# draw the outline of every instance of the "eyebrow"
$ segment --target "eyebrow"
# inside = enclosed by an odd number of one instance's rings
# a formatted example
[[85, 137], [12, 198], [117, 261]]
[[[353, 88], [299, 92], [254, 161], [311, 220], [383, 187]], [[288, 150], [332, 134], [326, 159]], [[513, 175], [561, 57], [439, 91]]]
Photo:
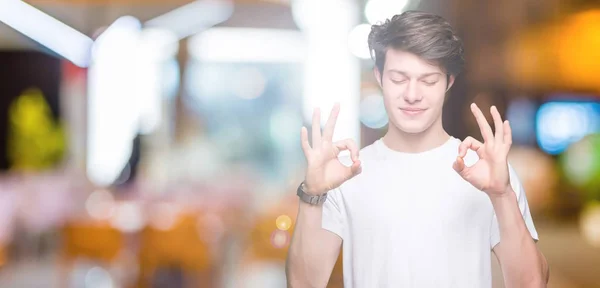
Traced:
[[[438, 72], [428, 72], [430, 73], [426, 73], [419, 75], [418, 74], [418, 78], [423, 78], [434, 75], [442, 75], [442, 73]], [[388, 72], [396, 73], [401, 74], [408, 77], [410, 75], [407, 72], [394, 69], [389, 69]]]

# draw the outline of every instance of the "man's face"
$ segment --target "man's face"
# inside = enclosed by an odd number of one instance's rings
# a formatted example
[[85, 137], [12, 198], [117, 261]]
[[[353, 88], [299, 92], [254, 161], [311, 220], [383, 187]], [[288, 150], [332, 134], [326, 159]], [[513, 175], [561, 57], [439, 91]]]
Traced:
[[420, 133], [426, 130], [439, 120], [441, 121], [442, 110], [446, 91], [452, 84], [455, 77], [451, 77], [448, 85], [446, 74], [437, 66], [431, 64], [411, 53], [392, 49], [388, 49], [382, 78], [376, 68], [375, 75], [383, 92], [384, 102], [390, 123], [403, 132], [413, 134]]

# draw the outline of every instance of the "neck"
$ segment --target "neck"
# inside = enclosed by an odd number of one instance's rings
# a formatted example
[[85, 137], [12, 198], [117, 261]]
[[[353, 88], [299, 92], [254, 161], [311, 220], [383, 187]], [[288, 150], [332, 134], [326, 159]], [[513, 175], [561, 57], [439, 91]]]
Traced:
[[447, 142], [450, 136], [443, 128], [440, 117], [437, 121], [432, 124], [429, 128], [422, 132], [418, 133], [407, 133], [400, 130], [392, 124], [390, 124], [387, 132], [383, 139], [386, 146], [393, 150], [406, 153], [418, 153], [430, 150], [440, 146]]

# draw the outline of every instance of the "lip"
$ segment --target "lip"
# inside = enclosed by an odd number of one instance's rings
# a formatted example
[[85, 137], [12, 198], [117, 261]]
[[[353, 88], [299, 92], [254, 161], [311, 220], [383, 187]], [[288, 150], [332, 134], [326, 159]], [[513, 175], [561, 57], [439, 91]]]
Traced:
[[422, 113], [428, 109], [418, 108], [400, 108], [401, 111], [406, 114], [409, 115], [413, 116], [414, 115], [418, 115]]

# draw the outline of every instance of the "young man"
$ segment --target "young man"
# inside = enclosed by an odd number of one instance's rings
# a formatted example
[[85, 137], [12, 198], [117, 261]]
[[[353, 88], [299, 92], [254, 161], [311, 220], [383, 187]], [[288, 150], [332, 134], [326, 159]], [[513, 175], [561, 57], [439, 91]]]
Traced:
[[[301, 202], [288, 257], [286, 271], [289, 287], [326, 287], [331, 272], [343, 243], [344, 284], [346, 288], [407, 287], [491, 287], [491, 248], [500, 260], [506, 287], [545, 287], [548, 279], [547, 262], [535, 244], [538, 237], [529, 211], [525, 193], [514, 171], [507, 162], [507, 154], [511, 145], [511, 129], [507, 120], [503, 122], [497, 108], [490, 108], [495, 128], [493, 133], [481, 110], [473, 103], [471, 109], [483, 135], [483, 143], [469, 136], [463, 142], [448, 135], [441, 124], [444, 97], [464, 63], [462, 44], [449, 24], [441, 17], [421, 12], [405, 12], [379, 25], [373, 25], [368, 42], [375, 59], [375, 76], [382, 90], [390, 127], [385, 136], [360, 151], [352, 140], [331, 142], [339, 107], [335, 105], [321, 135], [319, 110], [315, 110], [312, 121], [312, 147], [309, 142], [307, 129], [303, 127], [301, 133], [302, 146], [308, 163], [305, 180], [298, 190]], [[351, 157], [337, 157], [341, 150], [349, 150]]]

